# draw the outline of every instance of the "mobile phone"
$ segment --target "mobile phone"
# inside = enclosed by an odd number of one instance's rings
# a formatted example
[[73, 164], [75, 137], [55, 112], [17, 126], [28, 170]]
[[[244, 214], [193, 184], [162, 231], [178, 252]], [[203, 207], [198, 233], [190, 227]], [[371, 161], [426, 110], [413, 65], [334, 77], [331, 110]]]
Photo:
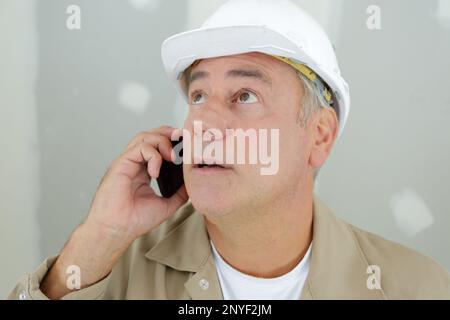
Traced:
[[[182, 163], [177, 164], [163, 159], [163, 161], [160, 170], [159, 177], [157, 178], [157, 182], [161, 195], [165, 198], [169, 198], [178, 191], [179, 188], [184, 184], [182, 159], [183, 153], [181, 148], [180, 153], [175, 156], [182, 158], [177, 161]], [[179, 141], [171, 141], [173, 148], [180, 143], [182, 143], [182, 136]]]

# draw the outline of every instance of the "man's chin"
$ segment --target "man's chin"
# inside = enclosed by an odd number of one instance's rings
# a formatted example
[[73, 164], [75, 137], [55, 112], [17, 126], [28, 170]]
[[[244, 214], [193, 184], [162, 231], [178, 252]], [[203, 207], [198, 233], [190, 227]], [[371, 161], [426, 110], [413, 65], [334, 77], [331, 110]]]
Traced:
[[229, 190], [216, 190], [213, 188], [194, 188], [189, 191], [189, 197], [195, 209], [206, 216], [217, 216], [224, 215], [232, 211], [234, 206], [235, 202], [232, 198], [233, 196]]

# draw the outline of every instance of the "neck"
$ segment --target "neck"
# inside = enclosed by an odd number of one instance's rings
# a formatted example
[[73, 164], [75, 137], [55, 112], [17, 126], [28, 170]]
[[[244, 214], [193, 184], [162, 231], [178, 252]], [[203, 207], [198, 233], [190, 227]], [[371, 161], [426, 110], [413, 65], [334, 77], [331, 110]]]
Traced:
[[306, 192], [302, 191], [288, 199], [281, 197], [269, 207], [265, 205], [263, 208], [254, 208], [245, 212], [231, 213], [221, 217], [214, 217], [214, 219], [205, 219], [208, 234], [218, 252], [225, 261], [239, 271], [252, 276], [264, 278], [272, 278], [280, 276], [289, 272], [302, 260], [310, 245], [312, 238], [313, 200], [312, 188]]

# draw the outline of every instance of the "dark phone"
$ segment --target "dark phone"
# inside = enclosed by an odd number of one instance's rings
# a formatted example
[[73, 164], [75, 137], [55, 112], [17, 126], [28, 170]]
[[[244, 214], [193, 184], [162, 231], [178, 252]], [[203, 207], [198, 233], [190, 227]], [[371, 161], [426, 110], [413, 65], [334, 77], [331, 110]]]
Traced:
[[[158, 186], [163, 197], [168, 198], [175, 194], [180, 187], [184, 184], [183, 171], [183, 163], [176, 164], [170, 161], [166, 161], [164, 158], [160, 170], [159, 176], [157, 179]], [[177, 144], [182, 143], [182, 136], [179, 141], [171, 141], [174, 148]], [[182, 148], [179, 153], [182, 159]]]

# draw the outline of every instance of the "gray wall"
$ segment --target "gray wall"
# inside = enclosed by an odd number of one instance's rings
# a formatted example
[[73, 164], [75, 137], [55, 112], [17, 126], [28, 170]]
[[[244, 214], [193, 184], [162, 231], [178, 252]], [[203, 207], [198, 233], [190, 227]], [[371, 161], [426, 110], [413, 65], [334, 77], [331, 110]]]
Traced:
[[[160, 60], [160, 43], [169, 35], [198, 25], [223, 1], [101, 0], [0, 0], [0, 191], [0, 250], [2, 254], [0, 269], [0, 297], [5, 296], [22, 273], [33, 269], [44, 257], [58, 252], [71, 232], [85, 217], [97, 185], [111, 161], [137, 132], [163, 124], [180, 125], [185, 114], [183, 103], [165, 77]], [[450, 269], [450, 205], [448, 201], [450, 174], [450, 92], [445, 86], [450, 82], [450, 1], [400, 0], [396, 1], [332, 0], [298, 0], [325, 27], [335, 45], [343, 74], [351, 87], [352, 109], [346, 129], [318, 178], [316, 192], [339, 216], [356, 225], [423, 252]], [[71, 3], [81, 6], [81, 30], [68, 30], [66, 9]], [[368, 31], [366, 8], [373, 3], [381, 8], [381, 30]]]

